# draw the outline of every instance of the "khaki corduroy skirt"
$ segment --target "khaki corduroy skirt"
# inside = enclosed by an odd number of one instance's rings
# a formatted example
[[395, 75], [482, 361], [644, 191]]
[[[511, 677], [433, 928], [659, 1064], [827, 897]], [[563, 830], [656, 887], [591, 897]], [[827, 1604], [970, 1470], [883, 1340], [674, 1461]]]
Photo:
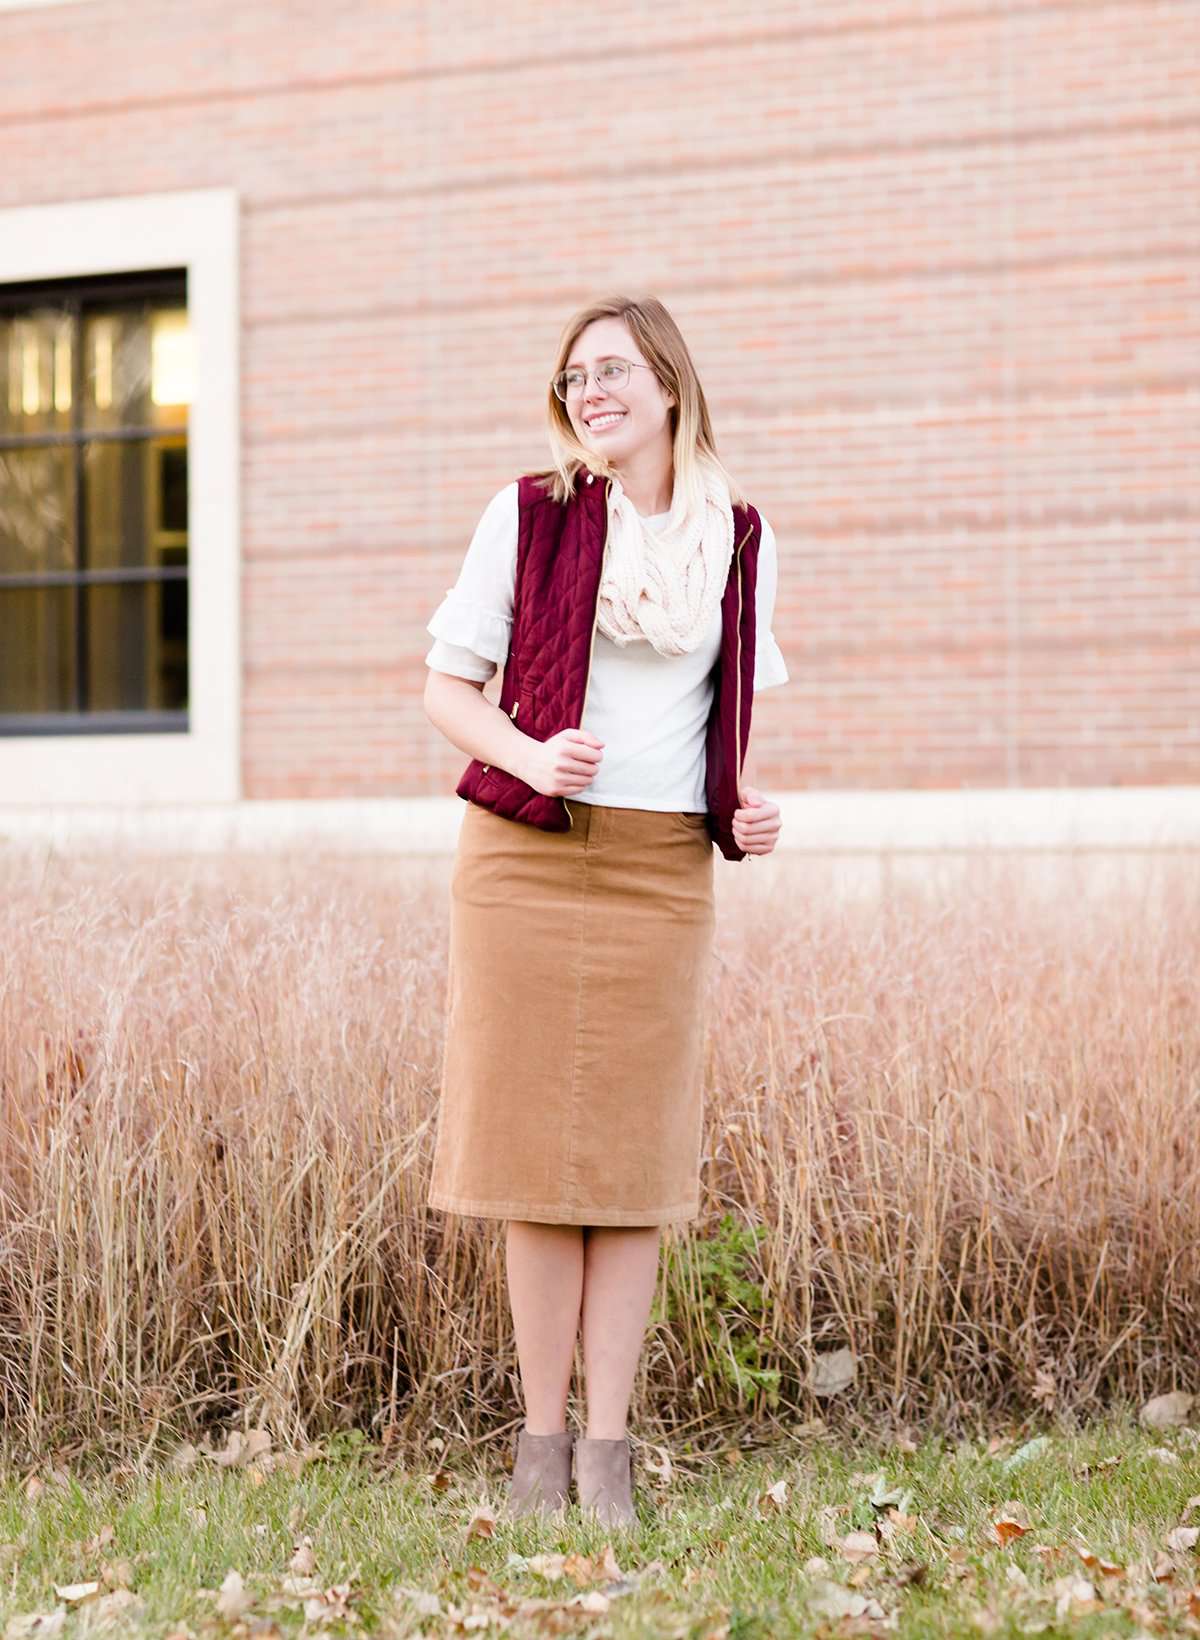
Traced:
[[687, 1219], [698, 1214], [706, 992], [714, 929], [713, 847], [700, 814], [591, 805], [571, 798], [572, 830], [551, 833], [467, 802], [452, 872], [445, 1044], [429, 1206], [462, 1214], [568, 1224], [649, 1225]]

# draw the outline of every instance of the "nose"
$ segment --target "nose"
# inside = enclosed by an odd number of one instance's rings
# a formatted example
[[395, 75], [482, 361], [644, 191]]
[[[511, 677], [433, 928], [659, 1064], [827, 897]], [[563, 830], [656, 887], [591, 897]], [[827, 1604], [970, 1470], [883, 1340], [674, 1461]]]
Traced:
[[585, 382], [585, 388], [581, 398], [584, 403], [590, 403], [598, 398], [602, 399], [608, 396], [607, 392], [599, 382], [598, 377], [593, 373], [589, 372]]

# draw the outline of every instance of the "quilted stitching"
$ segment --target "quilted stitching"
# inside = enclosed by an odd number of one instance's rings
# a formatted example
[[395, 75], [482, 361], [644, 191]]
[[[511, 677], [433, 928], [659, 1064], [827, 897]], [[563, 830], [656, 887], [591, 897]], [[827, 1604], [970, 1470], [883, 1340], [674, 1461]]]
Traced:
[[[517, 700], [519, 728], [543, 740], [581, 720], [607, 522], [606, 483], [579, 469], [573, 496], [564, 508], [549, 498], [532, 475], [521, 476], [518, 487], [519, 525], [512, 632], [501, 684], [500, 708], [508, 713]], [[732, 814], [737, 805], [737, 779], [732, 753], [738, 689], [736, 675], [739, 595], [736, 552], [722, 600], [722, 637], [706, 738], [708, 829], [726, 859], [745, 857], [732, 836]], [[570, 821], [563, 798], [543, 795], [507, 771], [471, 759], [456, 788], [457, 794], [506, 817], [553, 831], [569, 830]], [[761, 523], [755, 508], [734, 508], [735, 543], [751, 532], [741, 549], [741, 747], [743, 758], [748, 745], [753, 702], [755, 590]]]

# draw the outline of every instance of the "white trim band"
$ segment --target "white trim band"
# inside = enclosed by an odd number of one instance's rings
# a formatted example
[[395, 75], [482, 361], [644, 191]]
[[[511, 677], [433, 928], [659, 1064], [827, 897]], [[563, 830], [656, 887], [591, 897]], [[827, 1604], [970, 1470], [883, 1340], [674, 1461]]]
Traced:
[[[1200, 850], [1200, 786], [1179, 787], [797, 792], [767, 794], [780, 804], [783, 826], [778, 852], [832, 855], [934, 854], [988, 850], [1129, 852]], [[236, 803], [49, 806], [4, 804], [0, 809], [0, 844], [79, 847], [122, 841], [150, 850], [269, 849], [292, 843], [309, 844], [340, 853], [447, 854], [454, 849], [465, 803], [455, 795], [432, 798], [316, 800], [244, 800]]]
[[0, 209], [0, 282], [185, 266], [187, 273], [187, 306], [196, 362], [194, 401], [189, 409], [188, 457], [189, 621], [189, 730], [178, 734], [134, 733], [0, 736], [0, 800], [59, 804], [236, 801], [240, 795], [240, 587], [238, 200], [235, 190], [216, 188]]

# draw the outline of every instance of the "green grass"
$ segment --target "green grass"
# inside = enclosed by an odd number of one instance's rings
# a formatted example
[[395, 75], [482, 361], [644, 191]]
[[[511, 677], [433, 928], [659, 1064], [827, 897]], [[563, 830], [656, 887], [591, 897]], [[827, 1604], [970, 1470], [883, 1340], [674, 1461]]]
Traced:
[[[1193, 1427], [1149, 1432], [1124, 1412], [1076, 1433], [1046, 1429], [1046, 1441], [1027, 1448], [1028, 1431], [957, 1443], [930, 1437], [915, 1450], [849, 1444], [818, 1427], [766, 1452], [699, 1459], [679, 1451], [670, 1479], [635, 1468], [640, 1524], [630, 1535], [571, 1517], [564, 1523], [503, 1520], [505, 1440], [492, 1444], [485, 1469], [447, 1458], [445, 1467], [403, 1471], [375, 1448], [346, 1436], [304, 1454], [271, 1453], [223, 1465], [211, 1454], [137, 1473], [127, 1466], [103, 1477], [47, 1467], [30, 1475], [5, 1467], [0, 1485], [0, 1623], [6, 1636], [55, 1630], [22, 1623], [22, 1614], [66, 1611], [62, 1634], [83, 1633], [102, 1600], [114, 1609], [115, 1633], [128, 1635], [328, 1633], [643, 1636], [714, 1640], [818, 1634], [1133, 1636], [1200, 1633], [1200, 1556], [1186, 1527], [1200, 1525], [1200, 1434]], [[993, 1522], [1009, 1503], [1030, 1528], [1003, 1545]], [[821, 1615], [838, 1596], [877, 1602], [858, 1616]], [[216, 1596], [233, 1572], [245, 1583], [245, 1610], [219, 1613], [237, 1599]], [[54, 1585], [101, 1584], [94, 1597], [58, 1599]], [[311, 1578], [288, 1569], [298, 1543], [312, 1558]], [[1084, 1563], [1082, 1548], [1122, 1568], [1108, 1575]], [[852, 1561], [839, 1542], [853, 1532], [869, 1557]], [[564, 1603], [583, 1594], [595, 1609]]]

